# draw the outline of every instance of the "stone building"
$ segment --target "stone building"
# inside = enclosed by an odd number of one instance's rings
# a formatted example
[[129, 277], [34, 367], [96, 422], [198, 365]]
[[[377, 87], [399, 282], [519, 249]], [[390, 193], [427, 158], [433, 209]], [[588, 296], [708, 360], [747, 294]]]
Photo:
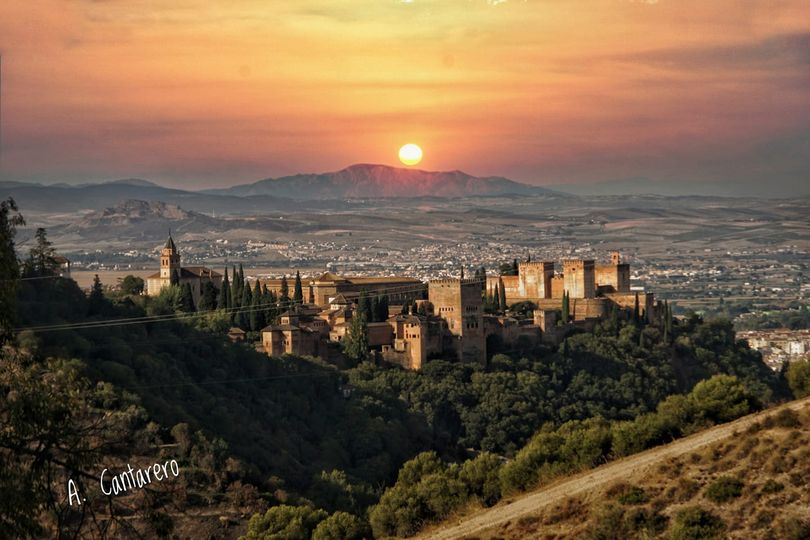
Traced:
[[417, 370], [421, 369], [430, 357], [439, 356], [444, 352], [443, 346], [447, 328], [446, 321], [442, 318], [426, 315], [396, 315], [387, 320], [392, 328], [392, 343], [383, 346], [381, 351], [382, 357], [386, 362], [397, 364], [407, 369]]
[[452, 344], [451, 346], [456, 352], [459, 360], [466, 362], [484, 363], [486, 359], [486, 341], [483, 320], [483, 312], [481, 283], [475, 279], [444, 279], [429, 281], [429, 290], [428, 295], [430, 303], [433, 307], [433, 313], [447, 322], [447, 327]]
[[630, 290], [630, 264], [622, 263], [619, 252], [613, 252], [609, 263], [597, 264], [592, 260], [564, 260], [562, 274], [554, 274], [554, 262], [543, 262], [519, 263], [519, 276], [496, 276], [487, 278], [487, 288], [490, 293], [497, 287], [503, 287], [508, 305], [523, 301], [532, 301], [541, 311], [561, 310], [563, 296], [567, 292], [570, 300], [569, 306], [572, 319], [580, 321], [607, 317], [613, 306], [623, 309], [633, 309], [638, 295], [640, 310], [652, 317], [655, 313], [656, 306], [654, 294]]
[[156, 296], [166, 287], [170, 286], [174, 275], [179, 286], [184, 286], [186, 282], [190, 284], [195, 306], [199, 303], [205, 282], [211, 282], [218, 291], [221, 286], [222, 274], [203, 266], [181, 266], [180, 255], [170, 234], [160, 254], [160, 271], [146, 277], [146, 293], [150, 296]]
[[325, 336], [329, 335], [329, 327], [325, 320], [295, 309], [284, 313], [280, 316], [278, 325], [269, 325], [261, 330], [262, 345], [265, 352], [272, 357], [286, 354], [317, 357], [326, 360], [328, 356], [327, 342]]
[[[306, 296], [307, 289], [311, 290], [312, 296], [311, 302], [322, 307], [328, 306], [335, 297], [341, 296], [348, 301], [356, 301], [363, 291], [370, 296], [378, 292], [387, 296], [392, 304], [400, 303], [420, 295], [424, 285], [419, 279], [402, 277], [358, 277], [340, 276], [327, 272], [317, 277], [302, 278], [302, 284]], [[282, 279], [263, 279], [259, 281], [270, 290], [280, 294]], [[294, 277], [287, 280], [291, 295], [294, 287]]]

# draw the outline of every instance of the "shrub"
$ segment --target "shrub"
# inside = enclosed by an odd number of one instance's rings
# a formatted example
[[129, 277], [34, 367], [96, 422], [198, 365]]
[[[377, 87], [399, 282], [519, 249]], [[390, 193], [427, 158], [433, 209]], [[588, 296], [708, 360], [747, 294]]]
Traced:
[[762, 488], [762, 493], [767, 494], [771, 494], [780, 492], [784, 490], [784, 485], [781, 483], [772, 479], [768, 479]]
[[642, 488], [636, 487], [632, 487], [618, 497], [618, 501], [622, 504], [627, 505], [635, 505], [642, 504], [647, 502], [648, 498], [646, 494]]
[[678, 511], [675, 517], [674, 522], [669, 534], [670, 540], [711, 540], [720, 539], [725, 529], [725, 525], [721, 519], [710, 511], [705, 510], [698, 506], [691, 506]]
[[707, 486], [705, 493], [706, 497], [715, 502], [722, 503], [738, 497], [742, 495], [743, 482], [737, 478], [729, 476], [722, 476]]
[[802, 426], [798, 414], [794, 410], [787, 408], [783, 409], [774, 416], [774, 421], [776, 426], [786, 428], [796, 428]]
[[336, 512], [319, 523], [315, 529], [312, 536], [312, 540], [362, 540], [370, 537], [371, 532], [368, 524], [356, 516], [345, 512]]
[[789, 365], [786, 375], [788, 383], [794, 395], [798, 399], [810, 395], [810, 359], [805, 359], [804, 361], [794, 362]]
[[781, 537], [785, 540], [807, 540], [810, 536], [810, 520], [801, 519], [793, 517], [784, 520], [781, 524]]

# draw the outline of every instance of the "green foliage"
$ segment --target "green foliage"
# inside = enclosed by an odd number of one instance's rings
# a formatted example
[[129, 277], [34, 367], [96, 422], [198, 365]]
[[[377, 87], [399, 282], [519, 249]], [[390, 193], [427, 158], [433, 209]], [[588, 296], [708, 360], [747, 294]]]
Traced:
[[482, 452], [475, 458], [464, 462], [459, 472], [459, 478], [467, 487], [470, 494], [478, 498], [484, 506], [493, 506], [501, 497], [501, 490], [499, 472], [503, 462], [497, 455], [487, 452]]
[[618, 498], [618, 502], [625, 505], [637, 505], [647, 502], [648, 498], [644, 490], [639, 487], [635, 486], [622, 493]]
[[781, 483], [772, 479], [768, 479], [763, 485], [762, 489], [762, 493], [767, 494], [772, 494], [780, 492], [784, 490], [784, 485]]
[[343, 352], [345, 356], [356, 364], [368, 359], [369, 355], [369, 346], [368, 329], [365, 312], [357, 310], [354, 314], [351, 320], [350, 326], [342, 342]]
[[803, 519], [795, 517], [789, 517], [784, 519], [780, 525], [780, 535], [783, 540], [807, 540], [810, 536], [810, 519]]
[[711, 540], [720, 539], [725, 529], [725, 525], [721, 519], [710, 511], [702, 509], [698, 506], [691, 506], [678, 511], [675, 516], [673, 524], [669, 532], [669, 540]]
[[25, 275], [29, 277], [40, 277], [57, 275], [59, 267], [54, 258], [56, 254], [51, 242], [47, 239], [47, 233], [45, 228], [37, 228], [34, 237], [35, 245], [31, 248], [29, 258], [26, 262], [25, 267]]
[[198, 307], [200, 311], [210, 311], [216, 309], [217, 305], [217, 290], [211, 281], [206, 281], [203, 286], [202, 294], [200, 298], [200, 302]]
[[804, 360], [791, 363], [787, 369], [786, 376], [788, 383], [793, 394], [797, 399], [810, 395], [810, 358]]
[[738, 378], [728, 375], [716, 375], [709, 379], [698, 383], [690, 394], [690, 400], [699, 419], [704, 419], [714, 423], [730, 421], [746, 414], [760, 406], [754, 396], [750, 393]]
[[195, 311], [195, 307], [190, 283], [186, 282], [180, 288], [180, 293], [178, 301], [178, 309], [183, 312], [190, 313]]
[[293, 303], [298, 304], [302, 304], [304, 299], [303, 298], [303, 293], [301, 277], [299, 271], [296, 271], [295, 281], [294, 284]]
[[585, 532], [584, 537], [590, 540], [618, 540], [643, 539], [655, 537], [665, 530], [668, 522], [667, 517], [655, 511], [644, 508], [627, 509], [612, 504], [603, 508], [597, 513]]
[[309, 540], [316, 528], [328, 515], [325, 511], [307, 506], [298, 506], [280, 505], [272, 507], [264, 514], [255, 514], [250, 520], [247, 533], [242, 539], [249, 540]]
[[16, 228], [25, 224], [24, 219], [19, 213], [15, 202], [12, 197], [0, 202], [0, 283], [3, 283], [0, 287], [0, 347], [12, 339], [13, 333], [13, 328], [16, 321], [16, 298], [19, 274], [19, 265], [16, 254], [14, 238], [16, 234]]
[[704, 492], [705, 496], [714, 502], [722, 503], [741, 496], [744, 485], [742, 481], [738, 478], [730, 476], [721, 476], [707, 486]]
[[231, 307], [230, 288], [230, 284], [229, 279], [228, 272], [227, 268], [226, 268], [219, 292], [219, 296], [217, 302], [217, 308], [221, 310], [225, 310]]
[[132, 275], [126, 275], [122, 280], [120, 284], [120, 289], [124, 294], [135, 295], [139, 295], [143, 293], [145, 285], [143, 279], [139, 277]]
[[363, 540], [371, 537], [371, 531], [368, 523], [362, 520], [356, 516], [345, 512], [336, 512], [319, 523], [313, 532], [312, 540]]

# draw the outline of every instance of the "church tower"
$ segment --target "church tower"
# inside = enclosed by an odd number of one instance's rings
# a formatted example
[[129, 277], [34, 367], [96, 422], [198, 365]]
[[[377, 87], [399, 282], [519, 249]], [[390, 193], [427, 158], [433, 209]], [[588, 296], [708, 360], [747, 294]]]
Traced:
[[165, 245], [161, 252], [160, 275], [161, 279], [170, 279], [174, 271], [180, 274], [180, 256], [170, 234]]

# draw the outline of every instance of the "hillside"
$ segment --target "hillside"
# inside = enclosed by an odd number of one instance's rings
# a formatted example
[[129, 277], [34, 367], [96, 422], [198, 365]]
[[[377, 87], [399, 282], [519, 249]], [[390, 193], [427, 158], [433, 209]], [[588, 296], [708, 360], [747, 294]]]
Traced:
[[[658, 538], [665, 533], [671, 538], [698, 538], [694, 536], [677, 536], [677, 529], [697, 516], [705, 527], [702, 538], [772, 538], [775, 530], [781, 538], [807, 538], [810, 533], [810, 397], [777, 408], [744, 417], [671, 443], [550, 484], [539, 490], [473, 515], [453, 520], [457, 524], [431, 530], [421, 537], [438, 540], [459, 538], [487, 540], [566, 538]], [[713, 537], [707, 531], [714, 526], [719, 533]]]
[[270, 178], [253, 183], [220, 190], [211, 190], [210, 193], [243, 196], [268, 195], [300, 199], [384, 198], [389, 197], [445, 197], [452, 198], [469, 196], [514, 194], [519, 195], [558, 194], [550, 190], [520, 183], [501, 177], [475, 177], [460, 171], [438, 172], [393, 167], [375, 164], [356, 164], [339, 171], [316, 174], [302, 174], [274, 179]]

